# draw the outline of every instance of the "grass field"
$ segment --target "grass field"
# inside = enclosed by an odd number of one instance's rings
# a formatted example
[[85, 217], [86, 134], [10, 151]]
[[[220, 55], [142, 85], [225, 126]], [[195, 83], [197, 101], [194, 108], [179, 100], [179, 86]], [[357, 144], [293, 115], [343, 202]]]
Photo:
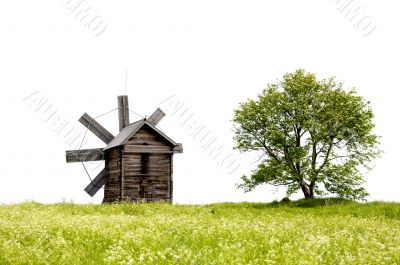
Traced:
[[227, 203], [198, 206], [171, 205], [162, 203], [143, 204], [88, 205], [60, 204], [46, 205], [35, 203], [28, 203], [0, 206], [0, 264], [177, 264], [400, 264], [400, 204], [390, 203], [374, 203], [360, 204], [339, 200], [320, 200], [265, 204], [257, 203]]

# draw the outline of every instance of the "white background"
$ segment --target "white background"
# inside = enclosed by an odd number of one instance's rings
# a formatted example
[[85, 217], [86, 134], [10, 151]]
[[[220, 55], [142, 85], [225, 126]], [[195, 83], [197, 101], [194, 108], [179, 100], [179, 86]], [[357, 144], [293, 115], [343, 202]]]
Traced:
[[[369, 200], [400, 201], [399, 158], [399, 75], [400, 47], [399, 34], [400, 18], [398, 1], [358, 1], [360, 8], [377, 27], [369, 36], [364, 36], [337, 7], [334, 1], [325, 0], [303, 1], [292, 0], [266, 1], [85, 1], [103, 20], [107, 27], [101, 35], [95, 36], [68, 8], [64, 1], [49, 1], [7, 1], [0, 4], [0, 85], [2, 93], [0, 100], [1, 125], [0, 180], [0, 203], [20, 202], [31, 199], [42, 202], [57, 202], [71, 200], [77, 203], [102, 202], [102, 191], [92, 198], [82, 190], [90, 181], [79, 163], [69, 164], [65, 163], [65, 150], [71, 149], [46, 120], [41, 110], [36, 112], [24, 99], [35, 92], [47, 100], [57, 116], [75, 126], [75, 132], [84, 133], [86, 129], [76, 121], [84, 111], [95, 117], [116, 107], [116, 96], [125, 93], [126, 69], [128, 74], [126, 87], [131, 109], [142, 115], [150, 115], [162, 100], [175, 95], [227, 146], [232, 147], [232, 124], [233, 110], [242, 101], [256, 96], [270, 82], [274, 82], [284, 74], [302, 68], [317, 74], [319, 78], [334, 76], [348, 87], [356, 87], [361, 95], [371, 101], [376, 117], [376, 133], [382, 136], [381, 143], [384, 154], [375, 163], [374, 169], [366, 175], [366, 187], [370, 194]], [[203, 203], [223, 201], [269, 201], [283, 198], [283, 192], [267, 186], [260, 187], [247, 195], [234, 187], [240, 176], [253, 168], [246, 163], [233, 174], [227, 174], [217, 164], [179, 124], [175, 116], [167, 115], [159, 125], [173, 140], [183, 143], [185, 153], [174, 155], [174, 198], [176, 203]], [[113, 112], [97, 120], [114, 134], [118, 131], [117, 113]], [[89, 132], [86, 138], [94, 148], [105, 145]], [[98, 171], [91, 169], [90, 174], [94, 177]], [[138, 117], [131, 115], [131, 121]]]

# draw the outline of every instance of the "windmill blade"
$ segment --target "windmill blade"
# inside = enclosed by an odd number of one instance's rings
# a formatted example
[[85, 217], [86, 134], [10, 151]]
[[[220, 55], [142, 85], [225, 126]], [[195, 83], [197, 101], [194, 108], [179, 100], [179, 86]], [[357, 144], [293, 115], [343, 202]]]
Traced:
[[101, 187], [105, 184], [105, 169], [103, 169], [92, 181], [84, 190], [92, 197], [96, 194]]
[[98, 137], [106, 144], [110, 143], [114, 136], [94, 119], [86, 113], [84, 113], [78, 121], [82, 124]]
[[66, 151], [66, 162], [69, 163], [76, 162], [97, 161], [104, 160], [104, 155], [103, 148], [97, 148], [95, 149], [88, 149], [76, 150]]
[[166, 114], [159, 108], [157, 108], [153, 113], [153, 114], [146, 120], [154, 126], [156, 126], [163, 118]]

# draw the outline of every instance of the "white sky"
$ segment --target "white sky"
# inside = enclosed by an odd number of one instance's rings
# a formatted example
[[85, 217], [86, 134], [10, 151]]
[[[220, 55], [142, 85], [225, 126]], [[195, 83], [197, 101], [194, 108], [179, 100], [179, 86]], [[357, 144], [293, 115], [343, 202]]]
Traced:
[[[18, 202], [32, 199], [41, 202], [59, 202], [64, 198], [78, 203], [101, 202], [103, 195], [101, 190], [93, 199], [82, 190], [90, 182], [80, 163], [69, 164], [65, 163], [65, 150], [74, 149], [55, 131], [54, 118], [68, 122], [77, 134], [85, 132], [85, 128], [76, 121], [85, 111], [94, 117], [115, 108], [117, 95], [124, 94], [126, 68], [128, 69], [127, 88], [131, 109], [142, 115], [150, 115], [162, 101], [172, 96], [183, 102], [195, 121], [204, 124], [221, 145], [232, 148], [232, 124], [233, 110], [239, 102], [255, 96], [270, 82], [274, 82], [285, 73], [301, 67], [322, 77], [335, 76], [348, 87], [356, 86], [359, 93], [371, 101], [376, 117], [376, 131], [382, 138], [383, 157], [377, 160], [374, 169], [366, 175], [369, 200], [400, 201], [398, 159], [399, 140], [398, 109], [400, 98], [398, 83], [400, 54], [398, 1], [352, 1], [344, 11], [337, 10], [346, 0], [281, 1], [116, 1], [84, 1], [80, 7], [90, 8], [83, 22], [74, 15], [73, 6], [78, 0], [64, 1], [8, 1], [0, 4], [0, 86], [3, 92], [0, 101], [2, 149], [0, 155], [0, 203]], [[263, 185], [247, 195], [234, 187], [241, 175], [251, 170], [249, 155], [234, 158], [242, 164], [234, 173], [229, 174], [200, 147], [201, 143], [189, 135], [190, 131], [180, 124], [180, 116], [167, 111], [167, 115], [159, 125], [173, 140], [183, 143], [185, 153], [174, 155], [174, 200], [178, 203], [203, 203], [223, 201], [269, 201], [283, 198], [283, 193]], [[113, 112], [97, 120], [116, 135], [118, 127], [117, 113]], [[34, 97], [46, 99], [46, 106], [57, 112], [46, 122], [50, 112], [36, 111], [30, 100]], [[90, 143], [87, 148], [105, 146], [89, 131], [86, 138]], [[359, 15], [351, 23], [345, 13], [359, 6]], [[93, 178], [102, 166], [95, 169], [94, 163], [87, 165]], [[92, 24], [85, 26], [88, 19], [94, 19]], [[366, 31], [361, 28], [371, 22]], [[34, 92], [35, 96], [23, 100]], [[358, 29], [352, 25], [360, 22]], [[377, 28], [369, 34], [369, 29]]]

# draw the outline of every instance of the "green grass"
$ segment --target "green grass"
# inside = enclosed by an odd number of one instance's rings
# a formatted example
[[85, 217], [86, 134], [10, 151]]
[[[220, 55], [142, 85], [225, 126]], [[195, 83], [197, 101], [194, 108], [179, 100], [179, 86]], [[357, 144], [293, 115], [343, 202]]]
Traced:
[[321, 199], [280, 203], [225, 203], [200, 206], [174, 205], [161, 203], [147, 204], [86, 205], [62, 204], [45, 205], [37, 203], [28, 203], [0, 206], [0, 264], [253, 264], [400, 264], [400, 204], [376, 202], [361, 204], [335, 199]]

